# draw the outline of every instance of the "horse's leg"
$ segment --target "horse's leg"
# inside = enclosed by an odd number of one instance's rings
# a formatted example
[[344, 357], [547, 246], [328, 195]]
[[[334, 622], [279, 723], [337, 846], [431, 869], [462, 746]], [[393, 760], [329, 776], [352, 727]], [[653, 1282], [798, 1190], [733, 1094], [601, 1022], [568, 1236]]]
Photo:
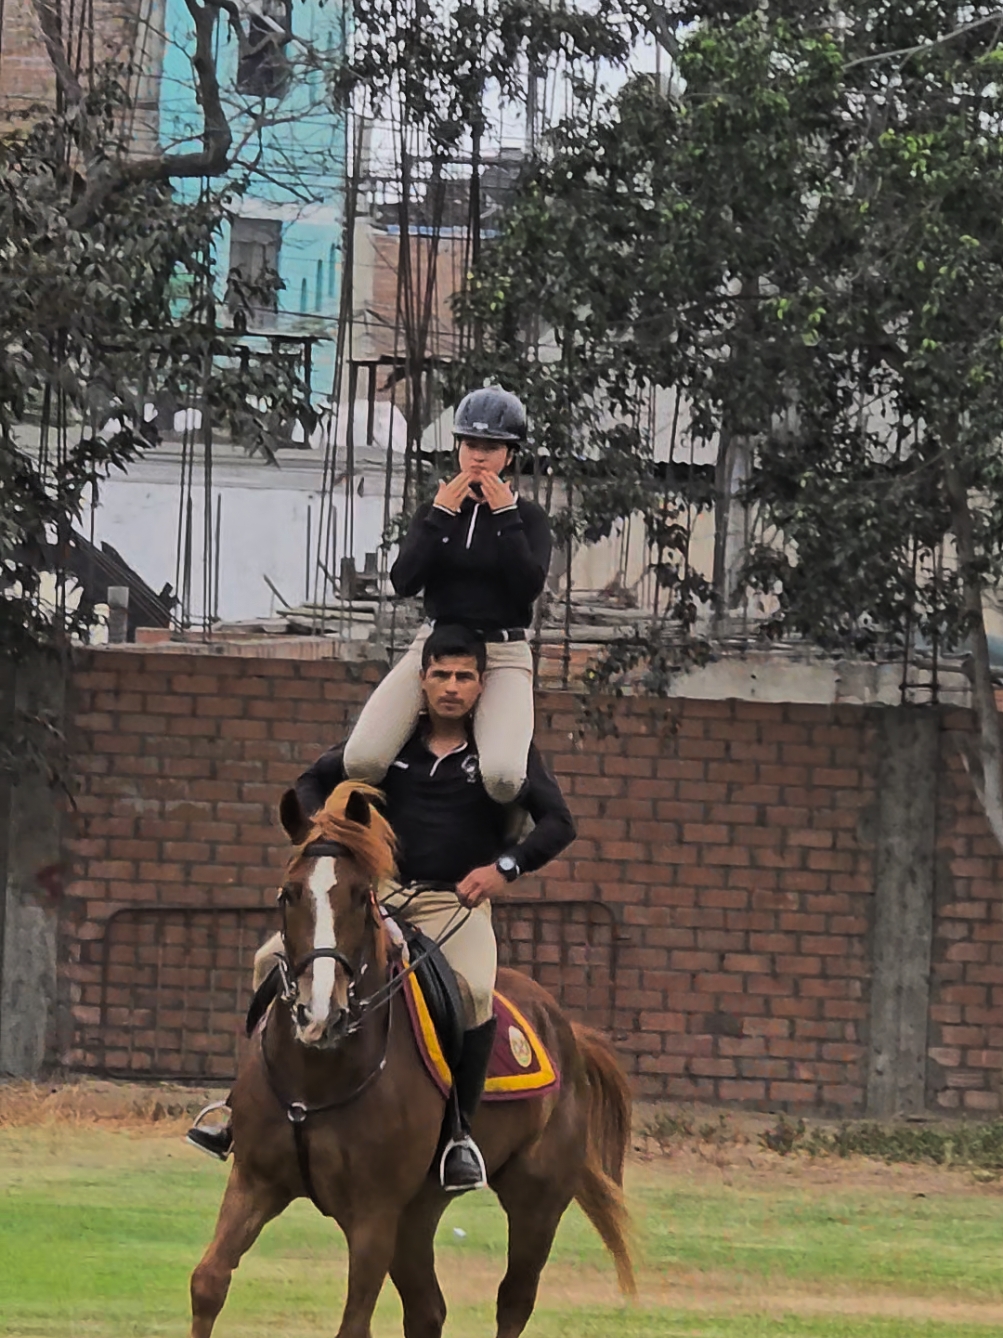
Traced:
[[400, 1214], [398, 1208], [361, 1219], [346, 1231], [349, 1253], [348, 1290], [341, 1323], [336, 1338], [369, 1338], [371, 1318], [393, 1257]]
[[289, 1196], [265, 1184], [248, 1180], [238, 1164], [231, 1171], [220, 1209], [213, 1240], [191, 1277], [192, 1321], [191, 1338], [208, 1338], [226, 1298], [233, 1272], [266, 1223], [280, 1213], [289, 1203]]
[[497, 1294], [497, 1338], [517, 1338], [522, 1334], [535, 1306], [540, 1276], [547, 1261], [558, 1225], [572, 1198], [566, 1184], [545, 1179], [526, 1170], [517, 1157], [491, 1183], [506, 1213], [508, 1221], [508, 1251], [507, 1268]]
[[434, 1242], [436, 1228], [448, 1202], [435, 1186], [424, 1191], [403, 1211], [398, 1228], [396, 1244], [390, 1274], [402, 1302], [404, 1314], [404, 1338], [441, 1338], [446, 1316], [446, 1304], [435, 1273]]

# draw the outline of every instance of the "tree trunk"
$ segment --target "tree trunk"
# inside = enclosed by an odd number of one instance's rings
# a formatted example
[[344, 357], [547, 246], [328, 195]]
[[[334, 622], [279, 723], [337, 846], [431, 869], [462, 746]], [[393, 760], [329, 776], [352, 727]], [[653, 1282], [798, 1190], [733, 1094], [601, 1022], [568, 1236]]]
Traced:
[[738, 495], [748, 478], [749, 464], [749, 444], [747, 438], [728, 433], [722, 440], [717, 464], [715, 486], [715, 525], [713, 575], [712, 582], [715, 594], [714, 627], [718, 633], [725, 633], [729, 626], [737, 587], [736, 576], [745, 554], [747, 543], [747, 516], [745, 504]]
[[976, 792], [998, 844], [1003, 850], [1003, 750], [1001, 746], [1000, 725], [991, 673], [982, 599], [982, 588], [977, 572], [974, 536], [967, 488], [955, 464], [949, 461], [945, 468], [945, 477], [964, 595], [964, 607], [970, 627], [972, 651], [972, 701], [976, 721], [980, 766], [973, 767], [963, 750], [962, 755], [970, 772]]

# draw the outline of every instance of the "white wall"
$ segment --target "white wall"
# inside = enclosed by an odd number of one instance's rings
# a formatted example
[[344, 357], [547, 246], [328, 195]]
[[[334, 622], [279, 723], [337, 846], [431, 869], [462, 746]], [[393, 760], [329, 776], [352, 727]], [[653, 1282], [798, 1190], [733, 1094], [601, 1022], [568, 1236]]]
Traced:
[[[303, 452], [309, 459], [282, 460], [282, 468], [219, 449], [214, 465], [212, 515], [214, 534], [216, 497], [220, 497], [220, 550], [219, 617], [230, 622], [269, 615], [277, 602], [263, 579], [266, 574], [292, 604], [303, 602], [306, 596], [307, 528], [310, 513], [312, 570], [320, 519], [323, 461], [320, 451]], [[161, 447], [131, 467], [128, 475], [117, 475], [101, 486], [93, 519], [94, 542], [109, 542], [155, 591], [176, 582], [181, 468], [180, 455], [170, 447]], [[333, 574], [346, 550], [346, 518], [354, 511], [354, 536], [349, 549], [360, 568], [366, 552], [378, 548], [383, 528], [382, 479], [372, 474], [364, 479], [362, 496], [358, 496], [359, 477], [348, 506], [343, 482], [335, 488], [336, 554]], [[200, 621], [203, 613], [204, 481], [201, 465], [197, 464], [192, 488], [191, 603], [193, 620]], [[80, 527], [90, 536], [92, 519], [88, 507]]]

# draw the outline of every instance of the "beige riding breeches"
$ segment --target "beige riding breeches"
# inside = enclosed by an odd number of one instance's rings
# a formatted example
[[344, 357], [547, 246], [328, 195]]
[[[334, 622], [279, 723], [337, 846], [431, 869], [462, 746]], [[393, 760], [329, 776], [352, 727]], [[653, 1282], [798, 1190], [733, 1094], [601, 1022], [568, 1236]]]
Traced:
[[[532, 653], [527, 642], [488, 643], [483, 693], [475, 711], [473, 723], [483, 782], [490, 797], [504, 805], [514, 800], [524, 783], [534, 724]], [[423, 702], [420, 680], [422, 647], [432, 627], [422, 627], [408, 651], [376, 688], [363, 709], [344, 750], [344, 766], [349, 778], [379, 783], [415, 729]]]
[[[490, 903], [486, 901], [469, 913], [450, 891], [427, 891], [415, 895], [394, 887], [381, 894], [381, 902], [391, 909], [404, 907], [406, 919], [433, 940], [444, 939], [441, 952], [460, 979], [460, 989], [468, 1015], [467, 1026], [473, 1027], [489, 1021], [493, 1013], [493, 994], [497, 972], [497, 947], [491, 922]], [[256, 989], [268, 973], [282, 949], [281, 934], [275, 934], [255, 953], [253, 982]]]

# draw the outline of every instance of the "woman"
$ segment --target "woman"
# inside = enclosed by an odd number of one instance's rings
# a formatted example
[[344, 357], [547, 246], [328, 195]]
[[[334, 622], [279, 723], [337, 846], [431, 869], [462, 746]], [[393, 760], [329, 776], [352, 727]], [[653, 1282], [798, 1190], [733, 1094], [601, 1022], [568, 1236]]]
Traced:
[[478, 633], [488, 646], [483, 693], [473, 723], [483, 781], [490, 796], [502, 804], [514, 800], [525, 782], [527, 757], [534, 726], [532, 660], [527, 636], [534, 601], [544, 588], [553, 540], [545, 512], [531, 500], [516, 497], [501, 476], [526, 434], [526, 416], [520, 400], [500, 388], [490, 387], [468, 393], [457, 409], [452, 433], [457, 440], [459, 473], [440, 484], [434, 501], [418, 508], [389, 575], [396, 592], [404, 597], [424, 592], [424, 610], [429, 620], [405, 655], [370, 697], [344, 750], [344, 765], [349, 777], [379, 783], [415, 728], [421, 707], [421, 647], [434, 622], [464, 625]]

